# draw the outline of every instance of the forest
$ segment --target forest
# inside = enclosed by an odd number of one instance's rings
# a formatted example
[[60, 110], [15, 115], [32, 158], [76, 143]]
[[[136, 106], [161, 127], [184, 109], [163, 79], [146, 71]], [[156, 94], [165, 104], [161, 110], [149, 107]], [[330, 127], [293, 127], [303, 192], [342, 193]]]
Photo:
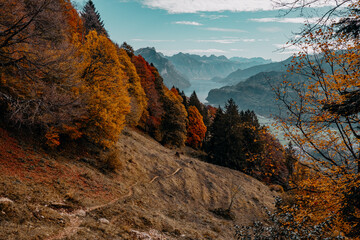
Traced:
[[[246, 239], [257, 234], [260, 239], [360, 239], [360, 140], [359, 125], [360, 97], [359, 64], [360, 58], [359, 25], [359, 3], [352, 4], [340, 22], [331, 24], [319, 24], [304, 30], [302, 38], [295, 39], [293, 43], [301, 49], [288, 67], [288, 74], [305, 76], [308, 80], [304, 82], [291, 82], [284, 78], [281, 85], [274, 87], [278, 102], [286, 109], [277, 120], [279, 126], [291, 141], [288, 146], [282, 146], [268, 128], [260, 125], [256, 115], [252, 110], [240, 111], [233, 100], [229, 99], [224, 108], [205, 105], [199, 101], [195, 91], [189, 97], [175, 87], [168, 89], [157, 69], [140, 55], [135, 55], [133, 47], [125, 42], [121, 44], [112, 41], [93, 2], [89, 0], [81, 11], [75, 9], [70, 0], [57, 0], [21, 1], [0, 0], [0, 66], [1, 72], [0, 95], [0, 127], [30, 135], [47, 151], [61, 151], [70, 143], [79, 148], [98, 149], [99, 154], [109, 154], [118, 151], [116, 144], [125, 128], [134, 128], [147, 134], [167, 148], [178, 149], [187, 146], [204, 153], [203, 161], [241, 171], [267, 184], [280, 186], [284, 198], [277, 205], [277, 211], [270, 218], [274, 227], [269, 229], [258, 223], [246, 229], [238, 228], [234, 234], [239, 239]], [[109, 157], [100, 167], [111, 172], [122, 171], [119, 159]]]

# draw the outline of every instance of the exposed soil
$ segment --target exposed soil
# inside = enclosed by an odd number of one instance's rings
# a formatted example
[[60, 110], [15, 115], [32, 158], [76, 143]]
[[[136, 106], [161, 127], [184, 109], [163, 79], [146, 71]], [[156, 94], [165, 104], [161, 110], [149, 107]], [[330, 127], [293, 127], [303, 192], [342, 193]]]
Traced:
[[[203, 162], [190, 156], [197, 154], [186, 148], [172, 150], [164, 147], [149, 137], [135, 130], [125, 130], [118, 144], [121, 158], [124, 168], [116, 173], [103, 173], [82, 159], [86, 158], [95, 162], [95, 156], [83, 152], [75, 156], [64, 153], [48, 154], [43, 150], [34, 148], [9, 136], [7, 132], [0, 128], [0, 201], [0, 234], [0, 239], [45, 239], [49, 240], [62, 239], [233, 239], [235, 224], [240, 225], [249, 224], [264, 217], [264, 207], [272, 209], [274, 192], [260, 182], [242, 173]], [[216, 213], [221, 209], [226, 210], [233, 194], [240, 187], [231, 210], [231, 219]], [[185, 152], [178, 157], [176, 152]]]

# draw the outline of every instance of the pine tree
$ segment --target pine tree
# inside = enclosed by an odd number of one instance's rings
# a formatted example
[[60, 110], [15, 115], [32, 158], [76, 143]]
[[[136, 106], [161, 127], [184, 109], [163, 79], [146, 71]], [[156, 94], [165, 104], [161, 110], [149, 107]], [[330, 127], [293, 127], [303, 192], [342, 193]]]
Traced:
[[98, 13], [92, 0], [89, 0], [84, 7], [82, 12], [81, 14], [83, 21], [84, 27], [87, 35], [90, 31], [95, 30], [96, 30], [99, 35], [104, 35], [108, 38], [108, 34], [101, 19], [100, 14]]
[[188, 107], [189, 106], [195, 106], [197, 108], [201, 115], [203, 115], [203, 108], [201, 102], [199, 100], [195, 91], [194, 90], [189, 99]]

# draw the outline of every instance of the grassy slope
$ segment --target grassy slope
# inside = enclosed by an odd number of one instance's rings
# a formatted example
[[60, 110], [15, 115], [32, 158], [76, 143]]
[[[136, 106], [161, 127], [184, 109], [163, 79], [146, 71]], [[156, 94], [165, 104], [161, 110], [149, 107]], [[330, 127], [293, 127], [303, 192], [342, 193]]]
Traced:
[[[50, 155], [42, 150], [35, 150], [32, 146], [21, 143], [10, 137], [6, 131], [0, 129], [0, 239], [147, 239], [139, 236], [152, 235], [154, 240], [165, 236], [169, 239], [232, 239], [234, 233], [232, 229], [234, 224], [243, 225], [263, 217], [263, 207], [272, 208], [273, 194], [265, 185], [250, 177], [235, 171], [205, 163], [185, 155], [175, 157], [175, 151], [165, 148], [147, 136], [133, 130], [126, 130], [118, 144], [124, 167], [118, 174], [104, 174], [80, 159], [93, 159], [91, 155], [85, 152], [74, 155], [58, 153]], [[241, 186], [232, 209], [236, 220], [227, 220], [217, 216], [209, 210], [228, 206], [233, 189], [237, 186]]]

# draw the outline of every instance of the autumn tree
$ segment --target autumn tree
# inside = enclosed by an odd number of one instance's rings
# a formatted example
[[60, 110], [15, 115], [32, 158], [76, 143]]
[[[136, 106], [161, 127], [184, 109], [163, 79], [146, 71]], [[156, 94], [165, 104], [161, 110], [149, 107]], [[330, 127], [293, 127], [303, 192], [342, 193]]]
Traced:
[[166, 86], [163, 84], [164, 92], [163, 100], [163, 104], [165, 111], [165, 113], [162, 119], [161, 126], [160, 128], [162, 133], [162, 143], [166, 145], [170, 145], [174, 146], [181, 147], [185, 144], [187, 129], [186, 130], [187, 120], [187, 112], [184, 106], [181, 101], [182, 101], [181, 96], [177, 93], [173, 91], [168, 90]]
[[139, 56], [133, 56], [132, 61], [141, 80], [141, 85], [145, 92], [146, 96], [148, 100], [147, 111], [143, 113], [142, 118], [141, 116], [140, 126], [158, 141], [162, 140], [160, 129], [161, 122], [164, 111], [163, 103], [161, 100], [161, 95], [158, 91], [162, 91], [161, 83], [159, 83], [160, 79], [156, 79], [152, 71], [155, 69], [147, 63], [143, 57]]
[[88, 100], [88, 119], [85, 123], [85, 133], [90, 140], [104, 147], [111, 147], [117, 141], [122, 130], [125, 124], [125, 118], [130, 109], [129, 104], [128, 90], [126, 84], [127, 77], [123, 71], [124, 67], [120, 62], [115, 45], [104, 35], [98, 35], [96, 31], [90, 31], [86, 37], [86, 41], [83, 47], [83, 67], [81, 70], [81, 78], [85, 81], [84, 92], [89, 95]]
[[108, 34], [101, 19], [100, 14], [98, 13], [92, 0], [88, 0], [81, 13], [81, 15], [86, 33], [87, 35], [90, 31], [95, 30], [98, 34], [107, 36], [108, 38]]
[[190, 106], [195, 106], [198, 110], [201, 115], [202, 115], [203, 119], [204, 122], [207, 127], [209, 124], [209, 120], [208, 111], [206, 107], [200, 101], [197, 96], [196, 92], [194, 90], [193, 92], [190, 96], [189, 101], [187, 105]]
[[80, 118], [84, 113], [83, 97], [76, 95], [76, 91], [79, 87], [79, 80], [76, 73], [76, 68], [80, 60], [75, 54], [76, 50], [72, 42], [72, 27], [69, 20], [69, 11], [74, 10], [68, 1], [51, 0], [47, 1], [0, 1], [1, 10], [0, 19], [0, 68], [1, 74], [0, 97], [2, 116], [19, 125], [36, 128], [41, 132], [45, 132], [53, 144], [57, 145], [59, 138], [58, 132], [63, 132], [65, 128], [74, 128], [74, 119]]
[[130, 98], [130, 103], [131, 109], [130, 113], [126, 116], [127, 122], [130, 126], [137, 126], [140, 120], [142, 115], [147, 111], [147, 99], [144, 90], [141, 85], [141, 81], [136, 71], [136, 69], [130, 58], [125, 50], [121, 48], [120, 50], [118, 47], [118, 55], [120, 63], [123, 67], [122, 71], [123, 70], [126, 74], [128, 79], [127, 82], [128, 91]]
[[[302, 164], [310, 169], [306, 175], [296, 183], [297, 198], [302, 207], [298, 219], [310, 217], [315, 223], [321, 221], [330, 216], [336, 219], [333, 229], [346, 233], [348, 237], [360, 236], [359, 172], [360, 168], [359, 135], [359, 110], [355, 107], [358, 102], [360, 45], [359, 39], [343, 32], [337, 32], [337, 25], [325, 25], [318, 28], [315, 33], [309, 30], [304, 36], [302, 40], [297, 42], [302, 51], [297, 55], [289, 69], [290, 73], [305, 75], [309, 80], [303, 83], [284, 82], [277, 90], [278, 98], [288, 111], [280, 117], [281, 126], [292, 141], [301, 151]], [[296, 93], [297, 97], [288, 98], [287, 92]], [[358, 2], [350, 7], [356, 9], [360, 6]]]
[[199, 112], [196, 107], [192, 106], [191, 105], [188, 109], [188, 117], [187, 136], [186, 143], [190, 146], [194, 148], [199, 148], [202, 146], [202, 142], [205, 137], [205, 132], [206, 134], [207, 129], [202, 119], [202, 115]]

